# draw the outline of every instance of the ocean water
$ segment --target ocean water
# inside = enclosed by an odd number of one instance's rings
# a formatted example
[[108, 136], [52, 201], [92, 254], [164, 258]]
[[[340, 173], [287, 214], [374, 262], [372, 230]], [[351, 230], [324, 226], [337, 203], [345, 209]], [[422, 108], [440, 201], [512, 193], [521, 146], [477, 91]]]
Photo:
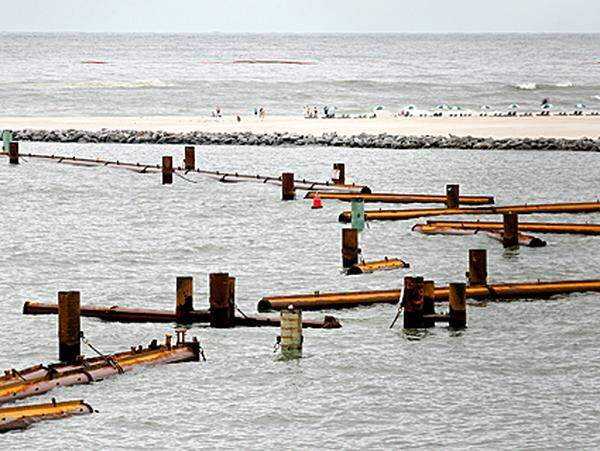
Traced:
[[[193, 324], [189, 334], [200, 336], [209, 361], [149, 368], [87, 386], [71, 387], [28, 401], [84, 399], [100, 411], [94, 415], [35, 425], [30, 430], [0, 435], [0, 449], [429, 449], [598, 449], [600, 438], [599, 294], [585, 293], [532, 302], [519, 301], [468, 307], [468, 329], [458, 333], [441, 326], [418, 335], [388, 329], [396, 308], [388, 305], [306, 314], [310, 319], [333, 313], [344, 324], [340, 330], [305, 330], [304, 358], [280, 362], [272, 349], [279, 331], [275, 328], [216, 330]], [[410, 231], [416, 221], [371, 223], [359, 239], [365, 258], [400, 257], [411, 263], [411, 269], [348, 277], [341, 274], [339, 213], [349, 204], [326, 201], [323, 210], [311, 210], [309, 201], [280, 202], [280, 188], [256, 183], [224, 184], [195, 175], [193, 184], [176, 177], [172, 186], [161, 186], [159, 174], [138, 174], [104, 167], [86, 168], [24, 159], [17, 168], [1, 158], [0, 167], [0, 370], [56, 361], [56, 316], [23, 316], [20, 311], [25, 300], [55, 302], [57, 290], [80, 289], [83, 304], [168, 309], [174, 305], [176, 276], [194, 276], [196, 306], [207, 306], [208, 273], [226, 271], [237, 278], [237, 303], [245, 313], [254, 313], [258, 300], [265, 295], [334, 291], [399, 288], [405, 275], [422, 275], [441, 284], [464, 280], [469, 248], [487, 248], [491, 282], [597, 278], [600, 265], [600, 237], [545, 235], [548, 247], [505, 252], [499, 243], [483, 236], [423, 236]], [[328, 179], [333, 162], [345, 161], [348, 180], [367, 184], [377, 191], [442, 193], [447, 182], [460, 182], [462, 194], [495, 194], [497, 203], [593, 200], [599, 198], [600, 153], [428, 150], [371, 150], [309, 147], [269, 148], [226, 146], [197, 148], [197, 160], [204, 168], [274, 175], [290, 169], [302, 178]], [[22, 152], [56, 153], [157, 164], [166, 152], [182, 160], [181, 146], [22, 143]], [[102, 352], [115, 352], [163, 336], [173, 325], [108, 323], [84, 317], [81, 329]], [[540, 216], [538, 220], [600, 223], [597, 214]]]
[[545, 97], [561, 110], [571, 111], [578, 102], [600, 110], [600, 34], [454, 34], [450, 35], [388, 34], [374, 35], [234, 34], [24, 34], [0, 33], [0, 95], [1, 115], [205, 115], [219, 105], [225, 114], [251, 114], [255, 106], [264, 106], [269, 115], [303, 114], [303, 105], [335, 105], [340, 113], [364, 113], [381, 104], [395, 112], [411, 103], [426, 111], [441, 103], [477, 110], [484, 104], [505, 111], [510, 104], [517, 103], [525, 110], [537, 110]]

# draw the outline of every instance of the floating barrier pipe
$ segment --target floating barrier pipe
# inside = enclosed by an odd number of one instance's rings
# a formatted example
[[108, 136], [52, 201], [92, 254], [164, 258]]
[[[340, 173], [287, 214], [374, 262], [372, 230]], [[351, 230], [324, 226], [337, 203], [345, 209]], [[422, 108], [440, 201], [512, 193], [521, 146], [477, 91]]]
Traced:
[[[519, 222], [519, 230], [527, 232], [561, 234], [599, 235], [600, 235], [600, 224], [582, 224], [560, 223], [546, 223], [524, 222]], [[456, 230], [502, 230], [503, 226], [503, 222], [463, 221], [427, 221], [427, 225], [433, 227], [447, 227]], [[421, 226], [426, 224], [417, 224]]]
[[82, 400], [62, 402], [58, 403], [54, 399], [51, 403], [5, 408], [0, 408], [0, 433], [18, 429], [24, 429], [35, 423], [47, 420], [54, 420], [79, 415], [84, 415], [93, 413], [93, 408]]
[[[177, 323], [176, 312], [170, 311], [138, 309], [133, 309], [117, 307], [100, 307], [80, 306], [81, 316], [97, 318], [107, 321], [130, 323]], [[279, 327], [280, 319], [276, 318], [249, 316], [234, 316], [234, 322], [236, 326], [257, 327], [262, 327], [266, 326]], [[30, 315], [58, 314], [58, 304], [37, 303], [28, 301], [23, 305], [23, 313]], [[303, 320], [303, 328], [340, 328], [341, 324], [332, 316], [325, 316], [323, 320]], [[187, 313], [186, 323], [210, 323], [210, 310], [193, 310]]]
[[[264, 297], [258, 302], [258, 311], [280, 310], [286, 308], [290, 305], [307, 310], [339, 309], [374, 304], [398, 304], [400, 297], [400, 290], [385, 290], [381, 291], [347, 292], [304, 295], [276, 296]], [[600, 292], [600, 280], [584, 280], [580, 281], [568, 281], [496, 284], [479, 286], [467, 286], [466, 291], [466, 297], [470, 299], [486, 299], [491, 300], [541, 298], [562, 294], [568, 294], [578, 292]], [[448, 301], [448, 287], [436, 287], [434, 291], [434, 298], [436, 302], [443, 302]]]
[[[129, 170], [139, 173], [155, 173], [162, 172], [163, 166], [160, 164], [146, 164], [123, 162], [119, 160], [108, 160], [67, 156], [26, 153], [20, 153], [21, 157], [54, 161], [58, 163], [90, 167], [104, 166]], [[173, 171], [182, 175], [196, 174], [206, 176], [225, 183], [252, 182], [282, 185], [281, 177], [277, 177], [254, 175], [217, 171], [210, 171], [198, 169], [187, 169], [179, 166], [173, 167]], [[332, 181], [321, 182], [302, 179], [295, 179], [295, 188], [301, 190], [314, 190], [316, 189], [328, 191], [361, 193], [362, 192], [370, 192], [369, 187], [353, 184], [336, 184]], [[8, 152], [1, 152], [0, 156], [8, 156]]]
[[[365, 220], [404, 220], [430, 216], [453, 215], [478, 215], [511, 213], [520, 214], [549, 213], [583, 213], [600, 212], [600, 202], [590, 202], [586, 203], [563, 203], [551, 204], [519, 205], [495, 207], [453, 208], [425, 209], [385, 210], [375, 210], [365, 211]], [[351, 211], [345, 211], [339, 215], [339, 222], [347, 223], [351, 221]]]
[[56, 388], [68, 386], [86, 384], [142, 367], [173, 363], [192, 361], [200, 361], [200, 344], [194, 336], [192, 342], [185, 342], [184, 334], [175, 346], [171, 346], [169, 335], [164, 345], [157, 344], [155, 339], [148, 348], [137, 347], [127, 352], [106, 356], [91, 358], [84, 358], [80, 361], [69, 363], [62, 363], [45, 366], [40, 365], [20, 371], [8, 369], [0, 380], [0, 404], [28, 397], [44, 394]]
[[358, 263], [352, 266], [347, 270], [346, 275], [352, 275], [370, 273], [378, 271], [400, 269], [404, 268], [408, 268], [411, 266], [406, 262], [397, 258], [392, 258], [390, 259], [386, 258], [386, 259], [378, 261]]
[[[418, 224], [413, 226], [412, 230], [427, 235], [451, 235], [455, 236], [474, 235], [482, 233], [502, 243], [503, 239], [502, 229], [492, 229], [488, 230], [456, 228], [452, 227], [436, 226], [428, 224]], [[517, 237], [519, 245], [531, 247], [544, 247], [547, 243], [539, 238], [524, 234], [518, 233]]]
[[[332, 199], [349, 202], [353, 200], [362, 200], [366, 203], [396, 203], [400, 204], [409, 203], [446, 203], [446, 195], [410, 194], [376, 193], [367, 194], [341, 193], [310, 191], [305, 196], [305, 198], [313, 198], [318, 194], [321, 199]], [[471, 205], [485, 205], [494, 203], [494, 198], [490, 196], [459, 196], [460, 204]]]

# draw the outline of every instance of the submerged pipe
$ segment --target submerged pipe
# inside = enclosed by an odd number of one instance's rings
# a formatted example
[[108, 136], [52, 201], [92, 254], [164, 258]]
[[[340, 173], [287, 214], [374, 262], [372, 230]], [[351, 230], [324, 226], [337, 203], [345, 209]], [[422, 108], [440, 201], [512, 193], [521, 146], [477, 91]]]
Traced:
[[[519, 230], [527, 232], [562, 234], [599, 235], [600, 235], [600, 224], [555, 223], [519, 222]], [[503, 222], [463, 221], [427, 221], [427, 224], [418, 224], [418, 226], [426, 226], [443, 228], [449, 228], [455, 230], [486, 230], [501, 231], [503, 228]]]
[[[402, 220], [413, 219], [421, 217], [447, 215], [477, 215], [498, 214], [513, 213], [517, 214], [552, 213], [583, 213], [600, 212], [600, 202], [589, 202], [585, 203], [565, 203], [549, 204], [519, 205], [499, 207], [448, 208], [389, 210], [375, 210], [365, 211], [365, 220]], [[339, 221], [343, 223], [347, 223], [351, 221], [351, 211], [345, 211], [339, 215]]]
[[51, 403], [12, 407], [8, 408], [0, 408], [0, 433], [20, 429], [24, 429], [35, 423], [48, 420], [53, 420], [71, 417], [73, 416], [90, 414], [94, 412], [93, 408], [82, 400], [61, 402], [58, 403], [53, 399]]

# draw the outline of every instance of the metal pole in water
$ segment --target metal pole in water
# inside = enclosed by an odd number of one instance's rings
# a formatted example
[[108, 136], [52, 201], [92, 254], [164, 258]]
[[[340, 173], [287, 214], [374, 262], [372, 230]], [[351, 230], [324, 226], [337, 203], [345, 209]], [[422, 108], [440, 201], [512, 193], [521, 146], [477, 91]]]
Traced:
[[58, 292], [58, 313], [59, 359], [62, 362], [68, 362], [75, 361], [81, 353], [80, 332], [80, 292], [76, 291], [71, 291], [67, 292]]
[[281, 310], [281, 327], [280, 331], [281, 335], [281, 351], [283, 357], [290, 358], [301, 357], [303, 341], [302, 328], [302, 310], [293, 308], [291, 305], [287, 309]]
[[193, 277], [177, 277], [176, 282], [176, 321], [181, 324], [191, 323], [189, 315], [193, 310]]
[[449, 283], [449, 326], [452, 328], [466, 328], [466, 283]]
[[10, 142], [8, 147], [9, 149], [9, 164], [13, 164], [14, 165], [19, 164], [19, 143], [17, 142]]
[[294, 173], [283, 173], [281, 177], [282, 183], [282, 200], [286, 201], [289, 200], [294, 200], [295, 198]]
[[514, 213], [505, 213], [503, 216], [503, 244], [504, 248], [514, 247], [519, 245], [518, 236], [518, 215]]
[[446, 186], [446, 204], [447, 208], [459, 208], [459, 184], [450, 184]]
[[186, 146], [185, 149], [185, 169], [188, 170], [195, 170], [195, 147], [193, 146]]
[[343, 268], [350, 268], [358, 263], [359, 259], [359, 252], [360, 254], [358, 239], [358, 230], [353, 228], [349, 229], [345, 227], [342, 231], [342, 258]]
[[172, 156], [162, 156], [162, 184], [172, 184], [173, 180], [173, 163]]
[[485, 249], [470, 249], [469, 254], [468, 281], [470, 286], [485, 285], [487, 284], [487, 253]]

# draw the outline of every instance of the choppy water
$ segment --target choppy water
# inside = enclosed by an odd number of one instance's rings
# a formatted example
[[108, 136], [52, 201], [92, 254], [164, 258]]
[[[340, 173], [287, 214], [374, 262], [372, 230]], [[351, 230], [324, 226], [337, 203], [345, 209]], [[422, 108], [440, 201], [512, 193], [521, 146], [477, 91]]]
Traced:
[[[600, 35], [465, 34], [449, 35], [312, 35], [134, 34], [18, 34], [0, 33], [0, 99], [3, 115], [187, 115], [208, 114], [219, 103], [225, 114], [251, 114], [255, 106], [263, 105], [269, 114], [302, 114], [303, 105], [336, 105], [341, 113], [368, 112], [379, 103], [394, 111], [414, 103], [420, 109], [430, 109], [440, 102], [476, 110], [484, 103], [502, 111], [515, 101], [525, 109], [538, 109], [542, 99], [547, 98], [559, 109], [572, 110], [578, 102], [600, 109]], [[283, 60], [315, 63], [306, 65], [233, 63], [240, 60]], [[91, 60], [107, 64], [81, 64]]]
[[[456, 334], [440, 326], [418, 338], [388, 328], [396, 308], [390, 305], [331, 312], [343, 322], [342, 330], [305, 330], [305, 357], [297, 361], [279, 362], [272, 351], [278, 331], [274, 328], [221, 330], [192, 326], [191, 333], [202, 338], [209, 361], [146, 369], [89, 386], [67, 388], [37, 399], [85, 399], [101, 412], [97, 415], [35, 425], [31, 430], [0, 436], [1, 449], [302, 449], [482, 449], [596, 449], [600, 443], [598, 294], [578, 294], [546, 301], [502, 303], [468, 308], [469, 329]], [[35, 161], [12, 167], [0, 159], [0, 300], [0, 368], [19, 368], [56, 359], [56, 316], [21, 316], [22, 303], [27, 300], [55, 301], [57, 290], [81, 289], [83, 304], [172, 308], [175, 295], [175, 276], [192, 275], [195, 279], [195, 305], [206, 305], [208, 272], [227, 271], [237, 278], [237, 302], [244, 312], [253, 312], [261, 296], [299, 292], [397, 288], [406, 274], [419, 274], [441, 283], [464, 280], [468, 248], [488, 248], [490, 281], [597, 278], [600, 265], [600, 238], [546, 235], [546, 248], [504, 252], [498, 242], [482, 237], [428, 237], [410, 232], [413, 221], [373, 223], [360, 237], [366, 259], [396, 256], [410, 261], [412, 269], [351, 277], [340, 275], [340, 228], [336, 217], [348, 204], [325, 202], [324, 210], [311, 210], [309, 201], [281, 202], [278, 187], [250, 183], [226, 184], [199, 178], [197, 185], [175, 178], [174, 186], [162, 187], [159, 174], [143, 175], [103, 168], [82, 168]], [[202, 147], [196, 158], [205, 168], [275, 175], [288, 169], [305, 178], [327, 179], [333, 162], [346, 161], [348, 177], [380, 191], [413, 192], [442, 192], [447, 182], [459, 182], [464, 194], [494, 194], [498, 203], [597, 199], [599, 195], [600, 154], [418, 150], [411, 151], [302, 148]], [[83, 318], [82, 330], [102, 351], [113, 352], [164, 335], [169, 325], [124, 325]], [[155, 163], [167, 150], [182, 158], [181, 148], [161, 146], [62, 145], [60, 152]], [[547, 216], [554, 221], [600, 222], [600, 214]], [[56, 145], [23, 143], [23, 151], [59, 153]]]

